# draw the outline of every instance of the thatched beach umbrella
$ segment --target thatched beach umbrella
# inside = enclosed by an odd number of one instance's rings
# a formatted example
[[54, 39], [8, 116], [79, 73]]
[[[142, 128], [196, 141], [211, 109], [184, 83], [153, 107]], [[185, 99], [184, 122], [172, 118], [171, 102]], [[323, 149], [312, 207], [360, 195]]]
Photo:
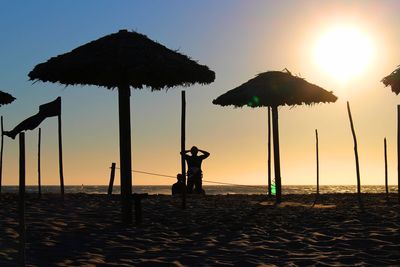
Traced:
[[1, 91], [0, 92], [0, 106], [12, 103], [16, 98], [11, 95], [11, 94]]
[[382, 83], [383, 82], [385, 86], [390, 86], [393, 92], [397, 95], [400, 93], [400, 67], [399, 67], [390, 74], [382, 79]]
[[47, 62], [37, 65], [29, 74], [30, 80], [38, 80], [71, 85], [94, 85], [101, 86], [111, 89], [118, 88], [119, 110], [121, 188], [123, 219], [126, 223], [131, 221], [131, 199], [132, 187], [130, 106], [130, 87], [137, 88], [150, 87], [153, 91], [180, 85], [187, 86], [195, 83], [206, 84], [213, 82], [216, 74], [206, 66], [200, 65], [186, 56], [171, 50], [141, 34], [122, 30], [116, 33], [106, 36], [79, 47], [68, 53], [51, 58]]
[[[400, 93], [400, 66], [390, 74], [382, 79], [382, 83], [383, 82], [385, 86], [390, 86], [392, 91], [397, 95]], [[398, 200], [400, 203], [400, 105], [397, 106], [398, 120], [397, 141], [398, 172]]]
[[310, 83], [299, 77], [293, 76], [290, 72], [272, 71], [259, 74], [254, 78], [236, 88], [229, 91], [215, 99], [213, 103], [223, 106], [232, 105], [235, 107], [241, 107], [246, 106], [253, 107], [261, 107], [266, 106], [271, 107], [272, 111], [273, 138], [274, 156], [275, 181], [276, 185], [276, 201], [281, 203], [281, 183], [280, 166], [279, 145], [278, 122], [278, 106], [285, 105], [291, 106], [294, 105], [311, 104], [325, 102], [335, 102], [338, 98], [331, 93], [316, 85]]

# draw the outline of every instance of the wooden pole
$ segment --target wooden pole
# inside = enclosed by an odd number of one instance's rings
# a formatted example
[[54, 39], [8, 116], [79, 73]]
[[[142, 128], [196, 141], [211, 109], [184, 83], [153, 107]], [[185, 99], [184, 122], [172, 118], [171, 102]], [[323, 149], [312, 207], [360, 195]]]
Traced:
[[131, 151], [131, 134], [130, 111], [130, 89], [129, 85], [121, 85], [118, 89], [119, 115], [119, 134], [120, 156], [121, 201], [122, 215], [122, 219], [123, 223], [128, 224], [132, 224], [132, 174]]
[[0, 121], [1, 127], [1, 137], [0, 154], [0, 194], [2, 190], [2, 175], [3, 159], [3, 152], [4, 138], [3, 129], [4, 131], [3, 124], [3, 117], [2, 115]]
[[181, 95], [181, 106], [182, 104], [181, 111], [181, 171], [183, 179], [182, 188], [182, 209], [186, 209], [186, 172], [185, 151], [185, 136], [186, 108], [186, 103], [185, 92], [186, 91], [182, 90]]
[[347, 100], [347, 107], [350, 123], [352, 133], [353, 137], [354, 145], [354, 149], [356, 165], [357, 184], [357, 193], [360, 194], [361, 192], [360, 177], [359, 162], [358, 153], [357, 140], [354, 128], [354, 126], [351, 113], [349, 102]]
[[142, 222], [142, 211], [141, 200], [141, 196], [139, 195], [134, 195], [134, 199], [135, 217], [135, 223], [136, 225], [140, 225]]
[[136, 194], [137, 193], [133, 194], [134, 201], [135, 215], [135, 223], [136, 225], [140, 225], [142, 222], [143, 217], [142, 214], [142, 205], [141, 203], [142, 199], [147, 197], [148, 195], [148, 193]]
[[319, 147], [318, 136], [318, 132], [316, 128], [315, 132], [316, 136], [316, 168], [317, 176], [316, 174], [317, 180], [317, 187], [316, 194], [319, 195]]
[[268, 107], [268, 194], [270, 197], [272, 193], [271, 190], [271, 107]]
[[398, 129], [397, 130], [397, 156], [398, 174], [398, 201], [400, 204], [400, 105], [398, 105], [397, 108]]
[[41, 195], [41, 128], [39, 128], [38, 131], [38, 190], [39, 198]]
[[63, 198], [64, 196], [64, 184], [63, 165], [63, 161], [62, 142], [62, 126], [61, 111], [60, 114], [58, 116], [58, 130], [59, 148], [59, 168], [60, 184], [61, 194]]
[[275, 183], [276, 187], [276, 201], [277, 203], [281, 203], [282, 199], [281, 198], [282, 193], [281, 190], [281, 183], [280, 162], [279, 141], [278, 116], [278, 107], [273, 105], [272, 110], [272, 116], [273, 136], [274, 158]]
[[387, 156], [387, 141], [385, 136], [384, 141], [384, 155], [385, 171], [385, 190], [387, 195], [389, 194], [388, 183], [388, 173]]
[[19, 199], [18, 203], [19, 211], [19, 266], [25, 266], [25, 214], [24, 216], [25, 210], [25, 133], [19, 133]]
[[108, 195], [112, 195], [113, 186], [114, 182], [115, 173], [116, 163], [112, 163], [111, 168], [110, 178], [108, 190]]

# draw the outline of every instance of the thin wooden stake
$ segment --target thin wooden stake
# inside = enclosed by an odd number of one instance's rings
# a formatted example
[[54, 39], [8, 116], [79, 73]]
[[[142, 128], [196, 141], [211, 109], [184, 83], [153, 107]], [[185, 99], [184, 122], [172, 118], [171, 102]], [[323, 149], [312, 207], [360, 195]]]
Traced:
[[3, 152], [4, 138], [3, 129], [4, 131], [3, 124], [3, 116], [1, 116], [1, 123], [0, 121], [1, 127], [1, 136], [0, 159], [0, 194], [2, 190], [2, 178], [3, 156]]
[[59, 148], [59, 170], [60, 180], [60, 184], [61, 194], [63, 198], [64, 196], [64, 184], [63, 165], [63, 161], [62, 142], [62, 127], [61, 112], [58, 116], [58, 130]]
[[110, 178], [108, 190], [108, 195], [112, 195], [113, 186], [114, 182], [115, 173], [116, 163], [112, 163], [111, 168]]
[[268, 107], [268, 194], [270, 197], [272, 193], [271, 188], [271, 107]]
[[25, 133], [19, 133], [19, 199], [18, 203], [19, 211], [19, 266], [25, 266], [25, 209]]
[[41, 195], [41, 128], [39, 128], [38, 131], [38, 190], [39, 198]]
[[135, 223], [136, 225], [140, 225], [141, 224], [143, 219], [142, 212], [142, 206], [141, 201], [142, 199], [147, 197], [148, 195], [148, 193], [144, 193], [138, 194], [134, 193], [136, 194], [133, 194], [134, 201], [135, 215]]
[[185, 93], [184, 89], [181, 93], [181, 106], [182, 104], [181, 111], [181, 171], [183, 179], [182, 188], [182, 209], [186, 209], [186, 172], [185, 151], [185, 136], [186, 108], [186, 102]]
[[360, 194], [361, 192], [360, 177], [359, 162], [358, 153], [357, 140], [354, 128], [354, 126], [351, 113], [349, 102], [347, 102], [347, 107], [350, 123], [352, 133], [354, 142], [354, 149], [356, 165], [357, 184], [357, 193]]
[[316, 128], [315, 132], [316, 138], [316, 169], [317, 185], [316, 194], [319, 195], [319, 147], [318, 136], [318, 132]]
[[398, 105], [397, 108], [398, 129], [397, 130], [397, 157], [398, 175], [398, 201], [400, 204], [400, 105]]
[[384, 141], [384, 155], [385, 171], [385, 190], [387, 195], [389, 194], [388, 183], [388, 173], [387, 156], [387, 141], [385, 136]]
[[142, 221], [142, 214], [141, 197], [139, 196], [135, 196], [134, 199], [135, 217], [135, 223], [136, 225], [140, 225]]

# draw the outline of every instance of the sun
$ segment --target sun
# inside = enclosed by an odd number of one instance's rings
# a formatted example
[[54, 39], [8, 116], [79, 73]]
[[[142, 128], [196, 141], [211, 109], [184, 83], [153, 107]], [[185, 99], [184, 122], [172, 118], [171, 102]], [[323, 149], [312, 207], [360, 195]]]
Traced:
[[373, 46], [371, 41], [365, 33], [354, 27], [350, 26], [336, 26], [328, 31], [317, 41], [314, 52], [315, 52], [315, 60], [319, 68], [320, 68], [341, 82], [345, 82], [354, 77], [363, 73], [363, 72], [371, 61], [373, 54]]

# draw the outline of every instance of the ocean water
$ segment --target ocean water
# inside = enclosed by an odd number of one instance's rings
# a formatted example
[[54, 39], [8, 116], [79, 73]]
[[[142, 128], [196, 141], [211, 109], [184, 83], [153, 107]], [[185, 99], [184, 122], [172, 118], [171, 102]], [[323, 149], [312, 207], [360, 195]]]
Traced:
[[[202, 186], [208, 195], [245, 194], [267, 194], [267, 189], [266, 185], [254, 186], [206, 185]], [[65, 186], [65, 193], [72, 193], [103, 194], [107, 194], [108, 186], [102, 185], [97, 186], [89, 185], [87, 186]], [[171, 186], [167, 185], [160, 186], [133, 186], [133, 193], [164, 194], [168, 195], [171, 194]], [[325, 185], [326, 186], [320, 186], [320, 193], [356, 193], [356, 186], [342, 185], [333, 185], [329, 186]], [[283, 194], [311, 194], [315, 193], [315, 186], [303, 185], [296, 186], [292, 185], [282, 187]], [[362, 193], [384, 193], [385, 189], [384, 186], [378, 185], [370, 185], [366, 186], [362, 186]], [[42, 193], [59, 193], [60, 189], [59, 186], [42, 186]], [[7, 193], [18, 193], [18, 186], [3, 186], [2, 192]], [[38, 189], [37, 186], [26, 186], [26, 193], [37, 193]], [[113, 194], [120, 194], [120, 186], [114, 186], [113, 190]], [[389, 192], [397, 192], [397, 186], [389, 186]]]

